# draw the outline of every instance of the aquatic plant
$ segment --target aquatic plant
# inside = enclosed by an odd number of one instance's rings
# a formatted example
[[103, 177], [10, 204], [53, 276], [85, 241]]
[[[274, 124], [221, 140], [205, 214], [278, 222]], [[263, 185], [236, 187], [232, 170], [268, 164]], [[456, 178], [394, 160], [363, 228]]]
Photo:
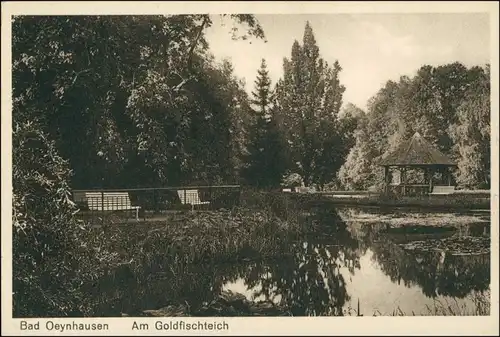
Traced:
[[489, 290], [481, 292], [474, 292], [466, 297], [470, 301], [461, 304], [460, 305], [456, 299], [451, 300], [443, 299], [434, 299], [432, 305], [427, 305], [421, 310], [423, 311], [417, 313], [413, 311], [410, 313], [403, 311], [399, 306], [389, 313], [382, 313], [378, 310], [373, 313], [373, 316], [450, 316], [486, 316], [490, 315], [490, 306], [491, 302], [490, 298], [491, 294]]
[[410, 207], [419, 207], [428, 209], [455, 210], [480, 209], [490, 209], [490, 196], [487, 194], [458, 194], [439, 196], [434, 196], [430, 197], [426, 195], [417, 197], [385, 195], [380, 194], [372, 195], [364, 194], [360, 197], [354, 197], [350, 195], [340, 196], [329, 195], [325, 193], [298, 194], [294, 193], [292, 199], [300, 199], [302, 203], [312, 204], [325, 206], [326, 205], [341, 205], [364, 206]]

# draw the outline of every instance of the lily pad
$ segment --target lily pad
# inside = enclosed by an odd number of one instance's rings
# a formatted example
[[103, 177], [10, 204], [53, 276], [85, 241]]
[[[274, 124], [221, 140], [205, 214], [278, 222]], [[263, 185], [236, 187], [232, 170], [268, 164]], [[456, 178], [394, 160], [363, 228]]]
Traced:
[[464, 236], [466, 237], [455, 237], [438, 240], [432, 240], [414, 241], [400, 245], [404, 250], [408, 251], [431, 252], [444, 252], [453, 255], [467, 255], [486, 254], [490, 252], [490, 238], [482, 237]]

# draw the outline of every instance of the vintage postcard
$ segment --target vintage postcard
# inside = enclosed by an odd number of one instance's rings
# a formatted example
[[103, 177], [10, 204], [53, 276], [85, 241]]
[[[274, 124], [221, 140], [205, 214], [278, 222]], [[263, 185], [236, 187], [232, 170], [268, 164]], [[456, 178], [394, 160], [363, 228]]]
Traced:
[[2, 335], [456, 335], [498, 335], [498, 2], [209, 2], [40, 2], [2, 2]]

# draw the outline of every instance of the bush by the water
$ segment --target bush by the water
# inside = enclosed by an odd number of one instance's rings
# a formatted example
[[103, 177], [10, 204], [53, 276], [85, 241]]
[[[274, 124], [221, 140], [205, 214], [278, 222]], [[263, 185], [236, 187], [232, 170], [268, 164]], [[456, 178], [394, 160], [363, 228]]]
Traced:
[[94, 251], [89, 255], [85, 239], [87, 230], [74, 220], [73, 213], [77, 210], [69, 198], [70, 192], [67, 180], [70, 173], [67, 163], [58, 154], [53, 144], [34, 122], [20, 122], [14, 124], [13, 135], [13, 260], [13, 317], [27, 317], [80, 315], [87, 311], [82, 305], [86, 295], [80, 291], [81, 285], [101, 276], [101, 261], [105, 259], [105, 251]]

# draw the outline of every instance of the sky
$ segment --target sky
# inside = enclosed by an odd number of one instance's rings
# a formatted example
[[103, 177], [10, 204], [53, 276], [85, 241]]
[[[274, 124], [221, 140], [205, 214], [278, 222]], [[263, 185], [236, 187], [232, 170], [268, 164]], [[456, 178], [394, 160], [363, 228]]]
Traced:
[[291, 49], [294, 40], [302, 41], [305, 25], [308, 20], [314, 33], [322, 57], [331, 65], [337, 59], [342, 67], [340, 79], [346, 90], [344, 94], [344, 105], [349, 102], [365, 110], [367, 102], [388, 80], [398, 80], [402, 75], [413, 76], [420, 67], [425, 64], [437, 66], [458, 61], [467, 66], [482, 65], [490, 62], [490, 36], [489, 15], [480, 13], [446, 13], [416, 14], [278, 14], [255, 15], [264, 29], [267, 42], [254, 38], [244, 41], [233, 41], [229, 32], [231, 24], [214, 16], [214, 25], [207, 30], [207, 38], [211, 51], [219, 61], [224, 58], [231, 59], [237, 76], [245, 79], [248, 93], [252, 90], [257, 72], [262, 58], [266, 60], [273, 85], [282, 75], [283, 57], [290, 57]]

